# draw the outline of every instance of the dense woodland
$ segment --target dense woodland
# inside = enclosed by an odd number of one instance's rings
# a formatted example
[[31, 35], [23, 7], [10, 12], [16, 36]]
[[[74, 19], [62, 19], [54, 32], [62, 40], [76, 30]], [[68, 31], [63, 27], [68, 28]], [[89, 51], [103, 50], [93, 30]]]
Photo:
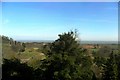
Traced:
[[[51, 43], [46, 43], [42, 42], [40, 43], [34, 42], [30, 43], [28, 42], [26, 43], [15, 41], [11, 38], [9, 38], [5, 36], [1, 36], [2, 40], [3, 57], [2, 70], [2, 80], [120, 80], [120, 52], [118, 51], [118, 47], [115, 46], [118, 46], [114, 44], [108, 45], [100, 45], [102, 44], [93, 45], [88, 44], [86, 48], [86, 45], [81, 45], [79, 41], [78, 39], [77, 41], [77, 32], [71, 31], [69, 32], [58, 35], [59, 37], [58, 39]], [[88, 45], [91, 46], [93, 47], [88, 47]]]

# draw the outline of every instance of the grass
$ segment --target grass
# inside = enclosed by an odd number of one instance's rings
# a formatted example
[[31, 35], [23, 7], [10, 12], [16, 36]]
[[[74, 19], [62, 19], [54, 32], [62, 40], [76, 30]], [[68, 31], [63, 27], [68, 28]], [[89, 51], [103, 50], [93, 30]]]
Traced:
[[96, 52], [100, 49], [89, 49], [92, 51]]
[[[42, 60], [46, 58], [46, 57], [42, 52], [41, 54], [42, 48], [43, 47], [39, 44], [31, 44], [26, 46], [26, 50], [23, 52], [18, 53], [18, 50], [16, 53], [16, 49], [20, 48], [17, 46], [16, 47], [16, 48], [11, 47], [9, 43], [3, 43], [5, 44], [1, 44], [3, 45], [1, 46], [0, 47], [2, 47], [3, 50], [2, 54], [3, 52], [3, 58], [8, 58], [6, 59], [14, 58], [14, 57], [19, 59], [23, 62], [27, 62], [28, 64], [29, 65], [33, 67], [37, 67], [40, 63], [40, 60]], [[90, 54], [94, 52], [96, 52], [92, 55], [95, 57], [96, 56], [101, 56], [106, 57], [107, 54], [107, 56], [110, 54], [98, 53], [100, 49], [98, 48], [95, 49], [88, 49]], [[116, 49], [117, 47], [117, 45], [100, 45], [103, 46], [108, 46], [112, 48], [112, 49]], [[115, 50], [114, 53], [118, 53], [118, 50]]]
[[19, 55], [20, 60], [21, 59], [30, 58], [31, 57], [32, 58], [36, 57], [38, 60], [38, 58], [43, 59], [41, 57], [45, 56], [46, 55], [42, 55], [42, 53], [35, 51], [29, 51], [29, 49], [26, 49], [25, 52], [21, 52]]
[[43, 53], [39, 52], [35, 49], [33, 48], [35, 47], [29, 48], [25, 48], [27, 49], [23, 52], [17, 52], [13, 50], [9, 44], [4, 44], [6, 43], [2, 44], [1, 48], [2, 46], [2, 55], [0, 57], [8, 59], [15, 58], [20, 59], [22, 63], [23, 62], [27, 62], [28, 64], [29, 65], [33, 67], [37, 67], [39, 63], [37, 63], [41, 61], [39, 60], [45, 59], [45, 55]]
[[45, 59], [45, 55], [42, 53], [35, 51], [36, 50], [31, 51], [30, 49], [26, 49], [25, 52], [21, 52], [18, 56], [17, 58], [21, 60], [23, 62], [27, 62], [29, 66], [31, 66], [35, 68], [37, 68], [39, 65], [40, 63], [40, 59], [41, 60]]
[[8, 44], [2, 44], [2, 57], [5, 58], [10, 59], [17, 56], [17, 55], [11, 48]]

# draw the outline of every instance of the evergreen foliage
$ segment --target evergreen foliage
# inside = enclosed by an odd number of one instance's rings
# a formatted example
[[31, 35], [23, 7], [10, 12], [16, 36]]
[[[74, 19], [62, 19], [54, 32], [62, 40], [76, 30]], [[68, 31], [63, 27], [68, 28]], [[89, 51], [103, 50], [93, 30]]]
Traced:
[[76, 40], [76, 32], [75, 34], [72, 30], [71, 32], [65, 33], [61, 35], [59, 35], [59, 38], [54, 42], [53, 43], [51, 47], [51, 51], [49, 52], [49, 56], [47, 57], [48, 58], [42, 61], [42, 66], [40, 67], [44, 68], [43, 71], [44, 71], [44, 75], [43, 75], [46, 80], [75, 80], [90, 80], [93, 78], [91, 77], [93, 74], [90, 68], [91, 68], [91, 63], [92, 65], [90, 58], [88, 56], [84, 56], [84, 54], [83, 54], [81, 49], [79, 48], [79, 44]]
[[3, 60], [2, 71], [2, 80], [33, 80], [33, 76], [34, 78], [33, 73], [33, 69], [30, 67], [26, 65], [28, 64], [24, 63], [21, 63], [20, 60], [16, 59], [13, 59], [9, 60], [5, 59]]
[[116, 67], [118, 67], [116, 63], [115, 56], [112, 52], [110, 55], [110, 57], [107, 61], [106, 65], [104, 67], [103, 80], [119, 80], [117, 79], [118, 75], [118, 68]]
[[[27, 63], [21, 63], [21, 61], [17, 59], [13, 59], [7, 60], [9, 59], [3, 59], [2, 70], [2, 80], [102, 80], [120, 80], [120, 54], [114, 54], [114, 52], [108, 47], [103, 47], [98, 51], [98, 54], [102, 52], [103, 56], [96, 56], [90, 55], [89, 51], [88, 49], [80, 48], [80, 45], [78, 41], [77, 42], [78, 36], [77, 31], [71, 31], [67, 33], [60, 34], [58, 39], [56, 40], [51, 44], [51, 43], [48, 45], [44, 45], [43, 48], [42, 52], [45, 53], [45, 59], [37, 62], [38, 64], [37, 68], [33, 68], [27, 65]], [[5, 45], [11, 46], [9, 47], [16, 52], [24, 52], [26, 48], [26, 44], [24, 43], [19, 43], [15, 41], [11, 38], [5, 37], [6, 36], [1, 36]], [[102, 71], [102, 76], [98, 77], [97, 73], [95, 72], [98, 72], [93, 70], [99, 69], [98, 74], [100, 74]], [[110, 54], [110, 56], [106, 56], [109, 54]], [[92, 68], [96, 68], [96, 69], [92, 69]], [[3, 53], [5, 50], [3, 47], [4, 50]], [[97, 53], [97, 52], [95, 53], [96, 55]], [[97, 77], [95, 76], [97, 75]], [[104, 56], [106, 57], [103, 57]], [[96, 67], [97, 65], [97, 68]]]

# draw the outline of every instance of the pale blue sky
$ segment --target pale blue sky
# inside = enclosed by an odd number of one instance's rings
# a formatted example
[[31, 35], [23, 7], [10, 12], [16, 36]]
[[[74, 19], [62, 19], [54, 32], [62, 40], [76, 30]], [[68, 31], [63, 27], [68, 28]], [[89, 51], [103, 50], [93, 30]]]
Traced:
[[80, 33], [79, 36], [81, 40], [90, 40], [114, 41], [118, 40], [118, 7], [117, 2], [86, 2], [88, 3], [82, 2], [60, 2], [62, 3], [56, 2], [45, 2], [47, 3], [39, 2], [11, 2], [7, 3], [3, 2], [2, 5], [2, 19], [3, 23], [2, 32], [1, 34], [12, 37], [13, 39], [18, 40], [54, 40], [58, 38], [58, 34], [72, 30], [77, 29], [78, 29], [79, 33]]
[[7, 2], [119, 2], [119, 0], [2, 0], [0, 1]]

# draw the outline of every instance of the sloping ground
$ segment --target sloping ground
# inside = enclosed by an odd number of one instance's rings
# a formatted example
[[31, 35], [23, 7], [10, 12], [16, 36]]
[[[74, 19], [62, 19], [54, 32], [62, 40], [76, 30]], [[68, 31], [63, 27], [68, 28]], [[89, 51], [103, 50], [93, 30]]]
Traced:
[[15, 57], [17, 57], [17, 53], [13, 51], [9, 44], [2, 44], [2, 57], [5, 58], [9, 59]]
[[45, 59], [45, 57], [44, 53], [36, 52], [38, 51], [34, 50], [30, 51], [30, 49], [26, 49], [25, 52], [22, 52], [18, 54], [17, 58], [21, 60], [22, 63], [28, 63], [28, 65], [36, 68], [38, 65], [39, 67], [40, 61], [41, 60]]
[[39, 64], [36, 62], [40, 62], [40, 60], [45, 59], [45, 55], [39, 51], [38, 53], [37, 49], [39, 48], [33, 48], [35, 47], [31, 48], [26, 48], [24, 52], [19, 52], [15, 50], [13, 50], [17, 48], [13, 48], [10, 44], [6, 43], [2, 44], [2, 56], [0, 57], [8, 59], [15, 58], [17, 58], [21, 60], [22, 63], [28, 63], [28, 65], [33, 66], [33, 67]]
[[42, 53], [35, 51], [28, 52], [30, 51], [28, 50], [24, 51], [26, 52], [22, 52], [18, 54], [19, 57], [17, 58], [22, 59], [33, 59], [33, 58], [41, 60], [42, 59], [44, 59], [45, 55]]

